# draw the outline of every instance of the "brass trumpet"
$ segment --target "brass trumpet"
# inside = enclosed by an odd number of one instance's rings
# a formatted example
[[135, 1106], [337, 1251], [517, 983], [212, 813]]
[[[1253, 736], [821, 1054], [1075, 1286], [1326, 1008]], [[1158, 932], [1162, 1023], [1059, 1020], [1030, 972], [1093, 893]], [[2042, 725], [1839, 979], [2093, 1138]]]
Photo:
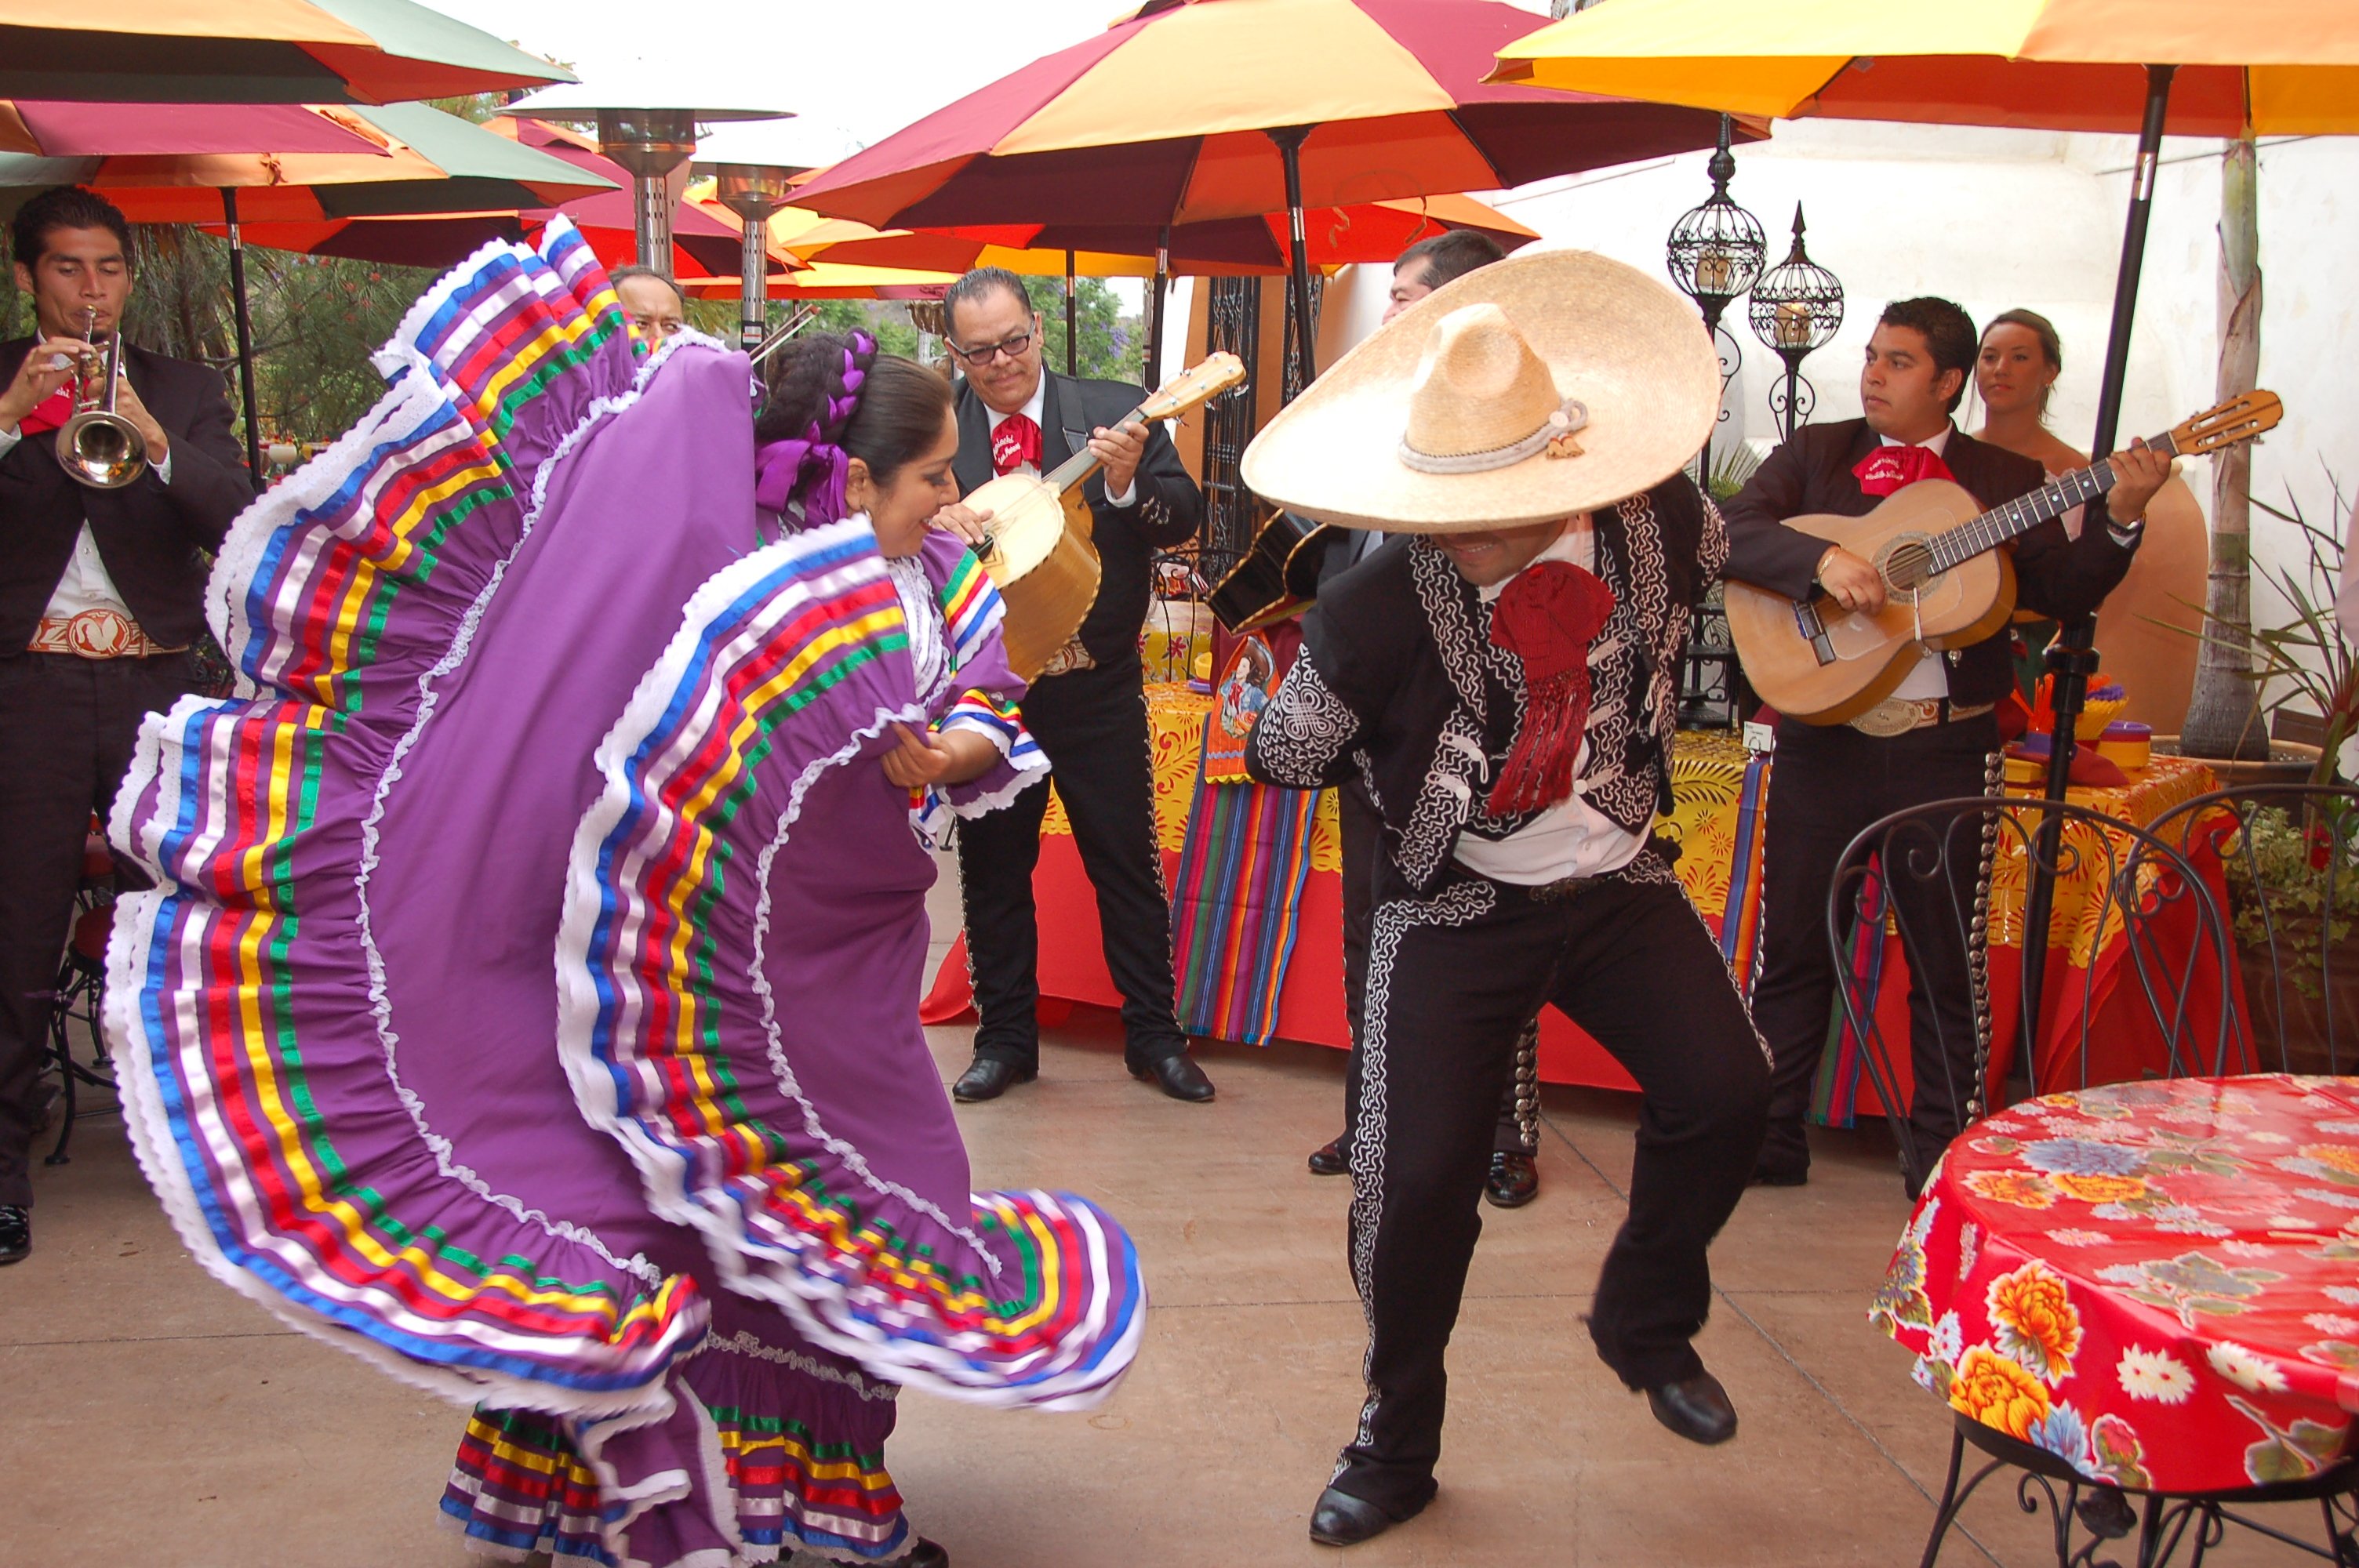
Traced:
[[[93, 394], [89, 387], [96, 353], [86, 355], [77, 370], [72, 414], [58, 431], [54, 449], [60, 462], [72, 479], [89, 487], [112, 490], [128, 485], [145, 471], [148, 463], [146, 442], [136, 425], [115, 410], [122, 369], [122, 334], [117, 330], [105, 351], [103, 392]], [[85, 310], [84, 337], [95, 335], [96, 310]]]

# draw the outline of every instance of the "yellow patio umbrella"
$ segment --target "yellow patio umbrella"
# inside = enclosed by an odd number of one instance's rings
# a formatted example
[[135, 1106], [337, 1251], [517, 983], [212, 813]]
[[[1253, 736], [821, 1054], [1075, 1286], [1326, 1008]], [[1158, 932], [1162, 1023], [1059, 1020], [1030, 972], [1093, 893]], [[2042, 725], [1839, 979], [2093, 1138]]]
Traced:
[[1767, 117], [1832, 117], [2115, 132], [2136, 130], [2143, 115], [2151, 63], [2176, 67], [2166, 128], [2170, 134], [2205, 135], [2348, 134], [2359, 130], [2359, 7], [2345, 0], [2250, 0], [2228, 6], [2203, 0], [1978, 0], [1961, 5], [1904, 0], [1784, 0], [1773, 6], [1710, 0], [1617, 0], [1545, 27], [1501, 49], [1493, 80], [1633, 97]]

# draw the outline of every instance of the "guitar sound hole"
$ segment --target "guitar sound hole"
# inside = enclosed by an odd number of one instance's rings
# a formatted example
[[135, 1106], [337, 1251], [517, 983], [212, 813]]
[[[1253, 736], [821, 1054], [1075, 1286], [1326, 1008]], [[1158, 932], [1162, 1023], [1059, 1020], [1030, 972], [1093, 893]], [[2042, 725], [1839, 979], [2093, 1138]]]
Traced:
[[1921, 589], [1934, 574], [1930, 549], [1925, 543], [1912, 541], [1897, 545], [1886, 558], [1885, 576], [1894, 589], [1904, 594], [1912, 594]]

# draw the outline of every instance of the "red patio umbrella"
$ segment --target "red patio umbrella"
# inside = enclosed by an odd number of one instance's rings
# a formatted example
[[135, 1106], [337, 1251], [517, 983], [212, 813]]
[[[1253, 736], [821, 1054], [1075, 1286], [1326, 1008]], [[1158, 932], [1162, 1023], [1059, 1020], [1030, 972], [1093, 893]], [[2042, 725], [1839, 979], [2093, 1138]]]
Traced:
[[1153, 0], [1099, 36], [1039, 59], [831, 168], [798, 193], [801, 205], [884, 228], [939, 229], [1029, 223], [1113, 225], [1136, 230], [1288, 211], [1296, 297], [1295, 330], [1306, 369], [1311, 339], [1303, 209], [1518, 185], [1547, 177], [1712, 145], [1720, 119], [1707, 112], [1484, 81], [1497, 50], [1535, 26], [1532, 13], [1493, 0]]
[[0, 98], [0, 152], [55, 158], [116, 158], [269, 153], [284, 155], [383, 154], [383, 146], [316, 109], [301, 105], [261, 104], [107, 103]]

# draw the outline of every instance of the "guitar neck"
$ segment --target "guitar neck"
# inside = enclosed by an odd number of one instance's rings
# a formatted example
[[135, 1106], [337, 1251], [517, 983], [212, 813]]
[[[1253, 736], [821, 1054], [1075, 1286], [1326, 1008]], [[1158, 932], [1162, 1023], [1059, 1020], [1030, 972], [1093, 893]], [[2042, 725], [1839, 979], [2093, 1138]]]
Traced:
[[[1096, 455], [1085, 444], [1054, 470], [1044, 476], [1045, 482], [1060, 492], [1084, 481], [1102, 463]], [[1143, 403], [1123, 416], [1111, 428], [1136, 422], [1150, 422]]]
[[[2059, 476], [2038, 490], [2029, 492], [1935, 535], [1930, 544], [1935, 570], [1945, 570], [2015, 539], [2038, 525], [2108, 492], [2118, 480], [2110, 459]], [[2172, 458], [2181, 455], [2171, 435], [2168, 433], [2150, 438], [2146, 445]]]

